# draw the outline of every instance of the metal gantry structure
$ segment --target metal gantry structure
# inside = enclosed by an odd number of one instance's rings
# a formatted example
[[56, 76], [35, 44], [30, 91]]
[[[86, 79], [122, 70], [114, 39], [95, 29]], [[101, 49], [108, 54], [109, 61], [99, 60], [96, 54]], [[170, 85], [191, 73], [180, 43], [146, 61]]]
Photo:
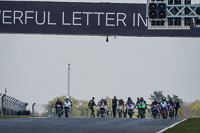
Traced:
[[0, 97], [0, 115], [23, 115], [23, 111], [24, 112], [26, 111], [26, 107], [28, 104], [29, 103], [23, 102], [17, 99], [12, 97], [5, 94], [2, 94], [1, 92]]
[[152, 29], [156, 30], [165, 29], [163, 30], [172, 29], [176, 30], [174, 29], [181, 30], [179, 29], [188, 30], [191, 28], [191, 24], [195, 24], [192, 26], [195, 28], [200, 28], [200, 4], [191, 4], [191, 0], [147, 0], [147, 7], [146, 14], [148, 22], [148, 29], [152, 30]]

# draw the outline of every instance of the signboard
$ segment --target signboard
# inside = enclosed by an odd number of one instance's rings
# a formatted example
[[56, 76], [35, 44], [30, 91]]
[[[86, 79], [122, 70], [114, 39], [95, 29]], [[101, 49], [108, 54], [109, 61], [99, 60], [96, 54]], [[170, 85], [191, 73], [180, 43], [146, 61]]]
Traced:
[[11, 33], [34, 34], [54, 34], [77, 35], [85, 35], [126, 36], [159, 36], [182, 37], [200, 37], [200, 29], [194, 28], [192, 24], [190, 30], [147, 30], [146, 8], [146, 4], [137, 4], [103, 3], [85, 3], [53, 2], [40, 2], [4, 1], [0, 1], [0, 33]]

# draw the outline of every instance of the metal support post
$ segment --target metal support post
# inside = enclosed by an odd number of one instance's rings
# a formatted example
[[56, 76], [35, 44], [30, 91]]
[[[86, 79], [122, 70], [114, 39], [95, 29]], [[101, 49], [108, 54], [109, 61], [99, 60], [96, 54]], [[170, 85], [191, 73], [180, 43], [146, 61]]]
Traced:
[[6, 115], [6, 100], [5, 102], [6, 98], [5, 100], [6, 95], [5, 93], [2, 97], [2, 115]]
[[10, 96], [6, 96], [5, 99], [5, 105], [6, 111], [5, 115], [8, 115], [8, 97]]
[[32, 116], [34, 117], [35, 116], [34, 107], [36, 103], [33, 103], [32, 108]]
[[70, 96], [70, 62], [68, 65], [68, 87], [67, 96]]

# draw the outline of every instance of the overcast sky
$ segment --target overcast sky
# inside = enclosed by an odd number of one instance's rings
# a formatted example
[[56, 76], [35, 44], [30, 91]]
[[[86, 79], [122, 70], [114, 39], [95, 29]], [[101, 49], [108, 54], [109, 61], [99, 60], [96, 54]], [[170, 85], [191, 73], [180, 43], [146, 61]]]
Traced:
[[[42, 104], [46, 104], [50, 100], [58, 96], [66, 95], [67, 91], [67, 64], [71, 63], [71, 95], [76, 98], [81, 99], [89, 99], [94, 96], [97, 102], [102, 97], [108, 96], [112, 98], [115, 94], [119, 98], [127, 99], [130, 95], [135, 102], [137, 97], [143, 96], [147, 100], [154, 91], [162, 90], [165, 95], [170, 94], [176, 94], [185, 101], [190, 102], [199, 99], [200, 89], [200, 38], [173, 38], [123, 37], [110, 37], [108, 43], [105, 42], [106, 37], [92, 36], [80, 36], [58, 35], [36, 35], [14, 34], [0, 34], [0, 93], [4, 93], [4, 89], [7, 88], [7, 94], [23, 101], [28, 102], [31, 106], [34, 102]], [[125, 0], [124, 3], [137, 2], [145, 3], [147, 0]], [[109, 2], [105, 0], [87, 0], [90, 2]], [[110, 2], [121, 2], [121, 0], [111, 1]], [[193, 0], [194, 3], [199, 0]], [[82, 2], [86, 0], [78, 0]]]

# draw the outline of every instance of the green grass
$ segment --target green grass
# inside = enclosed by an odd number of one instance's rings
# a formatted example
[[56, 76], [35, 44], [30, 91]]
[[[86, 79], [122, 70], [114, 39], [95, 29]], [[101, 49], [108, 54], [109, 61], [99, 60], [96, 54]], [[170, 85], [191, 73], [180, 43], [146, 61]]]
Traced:
[[165, 133], [200, 133], [200, 118], [191, 118], [179, 124], [172, 128], [171, 128], [164, 132]]

